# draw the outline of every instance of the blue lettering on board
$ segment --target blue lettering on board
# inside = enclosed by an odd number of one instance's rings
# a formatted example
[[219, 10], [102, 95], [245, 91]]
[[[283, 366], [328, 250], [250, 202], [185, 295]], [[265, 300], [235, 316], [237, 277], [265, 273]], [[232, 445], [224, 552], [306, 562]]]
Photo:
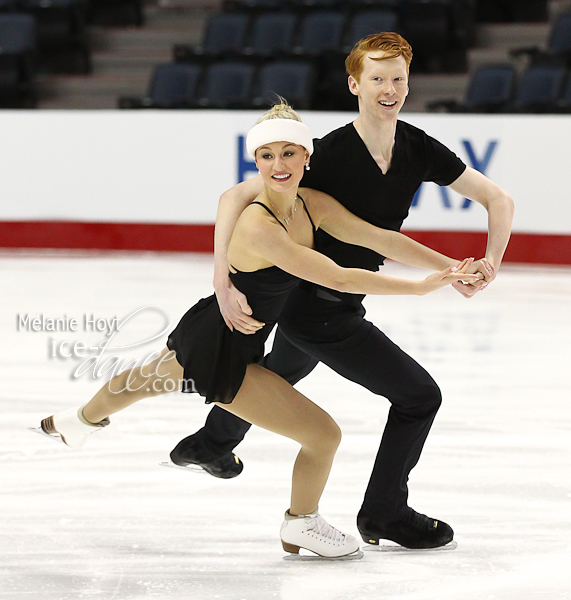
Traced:
[[258, 170], [254, 161], [249, 159], [249, 157], [246, 152], [245, 143], [245, 136], [239, 134], [238, 139], [238, 184], [248, 178], [245, 176], [249, 173], [253, 172], [257, 174]]
[[[484, 155], [481, 159], [477, 157], [470, 140], [461, 140], [467, 154], [469, 162], [474, 169], [485, 175], [498, 143], [496, 139], [489, 142]], [[239, 135], [237, 139], [238, 143], [238, 182], [244, 181], [249, 173], [257, 173], [256, 163], [247, 156], [245, 146], [245, 136]], [[443, 207], [449, 210], [453, 208], [447, 187], [439, 186], [439, 191]], [[413, 208], [417, 206], [419, 202], [422, 189], [422, 184], [415, 193], [411, 206]], [[468, 209], [472, 202], [465, 197], [460, 209]]]
[[[469, 140], [463, 140], [462, 142], [467, 153], [471, 164], [474, 169], [485, 175], [488, 165], [497, 145], [497, 140], [490, 141], [487, 148], [483, 159], [480, 161], [477, 157]], [[462, 208], [466, 209], [471, 205], [471, 200], [464, 198]]]
[[[498, 143], [497, 139], [489, 142], [483, 158], [479, 159], [476, 155], [470, 141], [468, 140], [461, 140], [467, 154], [469, 162], [474, 169], [485, 175], [487, 169]], [[448, 191], [446, 187], [439, 186], [439, 190], [442, 202], [444, 208], [451, 209], [452, 205], [449, 198]], [[417, 206], [420, 198], [420, 194], [422, 189], [422, 184], [416, 192], [413, 199], [411, 207]], [[471, 204], [471, 200], [464, 198], [461, 209], [468, 209]]]

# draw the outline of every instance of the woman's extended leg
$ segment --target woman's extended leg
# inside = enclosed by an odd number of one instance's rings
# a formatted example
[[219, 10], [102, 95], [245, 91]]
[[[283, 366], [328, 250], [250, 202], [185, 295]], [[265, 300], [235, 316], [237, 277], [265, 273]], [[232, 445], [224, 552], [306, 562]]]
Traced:
[[181, 389], [183, 377], [183, 369], [176, 359], [174, 352], [165, 347], [156, 359], [146, 365], [124, 371], [113, 378], [97, 392], [94, 397], [83, 407], [83, 415], [86, 420], [92, 423], [97, 423], [109, 416], [145, 398], [156, 396]]
[[181, 389], [183, 374], [183, 370], [175, 358], [174, 353], [165, 347], [154, 361], [144, 365], [127, 370], [114, 377], [99, 390], [89, 403], [82, 407], [69, 409], [42, 420], [41, 428], [45, 433], [60, 437], [69, 447], [82, 447], [88, 436], [109, 423], [107, 417], [146, 397], [150, 397]]
[[248, 366], [246, 376], [238, 393], [231, 404], [219, 404], [225, 409], [249, 422], [297, 441], [302, 446], [294, 465], [290, 514], [297, 515], [317, 512], [318, 503], [329, 475], [333, 459], [341, 438], [341, 431], [333, 419], [324, 411], [296, 390], [279, 376], [258, 365], [252, 364]]

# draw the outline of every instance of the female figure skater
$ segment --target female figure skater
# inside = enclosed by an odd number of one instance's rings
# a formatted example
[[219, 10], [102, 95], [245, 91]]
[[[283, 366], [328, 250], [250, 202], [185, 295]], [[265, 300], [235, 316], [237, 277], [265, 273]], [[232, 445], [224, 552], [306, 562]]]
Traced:
[[[61, 412], [43, 420], [40, 426], [44, 432], [61, 438], [70, 447], [82, 446], [87, 436], [109, 423], [109, 416], [142, 399], [176, 389], [185, 392], [195, 392], [249, 422], [297, 441], [301, 446], [293, 471], [291, 502], [280, 531], [283, 549], [296, 554], [302, 547], [326, 558], [362, 557], [357, 539], [330, 526], [316, 511], [342, 434], [330, 416], [277, 375], [256, 364], [263, 356], [264, 344], [291, 290], [303, 279], [340, 291], [367, 294], [425, 294], [459, 280], [474, 281], [478, 276], [465, 274], [472, 261], [467, 259], [460, 263], [437, 253], [396, 232], [379, 229], [357, 218], [326, 194], [298, 186], [313, 150], [311, 131], [286, 103], [275, 106], [259, 119], [247, 136], [247, 150], [254, 157], [264, 181], [264, 190], [242, 214], [232, 236], [228, 256], [233, 284], [247, 296], [255, 317], [266, 325], [252, 336], [230, 331], [221, 315], [214, 295], [200, 301], [185, 314], [154, 361], [116, 375], [84, 406]], [[444, 270], [421, 281], [402, 280], [359, 269], [345, 269], [313, 249], [314, 233], [318, 227], [348, 243], [369, 247], [381, 254], [408, 264], [422, 266], [427, 257], [441, 262]]]

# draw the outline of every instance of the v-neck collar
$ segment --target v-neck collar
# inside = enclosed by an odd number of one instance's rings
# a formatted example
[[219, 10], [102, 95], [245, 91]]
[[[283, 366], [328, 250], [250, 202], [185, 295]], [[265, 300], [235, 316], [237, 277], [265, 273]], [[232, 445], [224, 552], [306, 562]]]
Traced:
[[400, 122], [397, 119], [397, 124], [395, 130], [395, 137], [391, 162], [390, 166], [386, 173], [383, 173], [382, 169], [375, 160], [361, 137], [355, 127], [354, 122], [349, 123], [357, 139], [362, 149], [376, 169], [381, 177], [386, 177], [392, 174], [395, 169], [395, 160], [397, 156], [398, 146], [397, 142], [398, 132]]

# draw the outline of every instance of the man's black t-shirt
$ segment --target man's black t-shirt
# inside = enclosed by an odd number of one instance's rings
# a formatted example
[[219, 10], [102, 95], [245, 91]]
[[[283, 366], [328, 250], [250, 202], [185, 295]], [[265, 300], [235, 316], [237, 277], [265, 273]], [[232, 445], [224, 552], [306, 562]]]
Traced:
[[[320, 139], [314, 140], [314, 152], [311, 158], [311, 170], [305, 173], [299, 186], [317, 189], [331, 195], [354, 214], [376, 226], [398, 232], [408, 214], [415, 193], [423, 181], [431, 181], [441, 185], [451, 185], [464, 171], [466, 166], [453, 152], [421, 130], [405, 122], [397, 121], [397, 125], [391, 167], [384, 175], [351, 122]], [[322, 230], [318, 230], [315, 237], [316, 249], [344, 267], [356, 267], [376, 271], [385, 258], [370, 249], [344, 243], [330, 236]]]

